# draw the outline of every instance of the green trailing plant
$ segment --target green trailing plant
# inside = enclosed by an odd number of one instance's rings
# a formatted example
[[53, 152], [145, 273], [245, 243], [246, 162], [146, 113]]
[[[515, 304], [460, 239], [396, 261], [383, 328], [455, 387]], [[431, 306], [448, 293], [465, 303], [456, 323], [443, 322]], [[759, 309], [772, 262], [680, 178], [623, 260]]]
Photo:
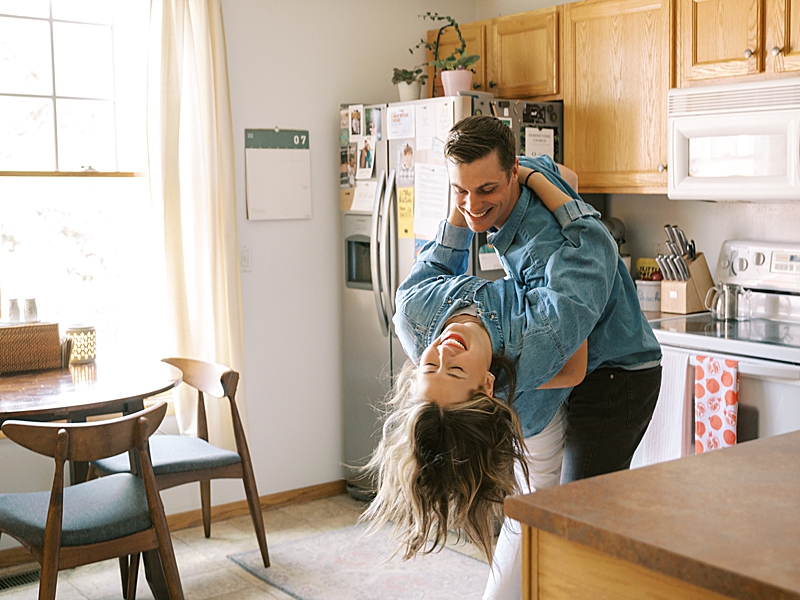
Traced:
[[431, 52], [433, 59], [428, 63], [436, 69], [443, 70], [455, 70], [466, 69], [473, 65], [480, 59], [480, 55], [466, 55], [466, 42], [462, 34], [458, 24], [453, 18], [447, 15], [441, 15], [437, 13], [426, 12], [425, 14], [419, 16], [423, 18], [434, 22], [441, 21], [447, 22], [439, 29], [439, 34], [449, 27], [453, 27], [458, 35], [459, 45], [452, 53], [445, 57], [441, 57], [439, 53], [439, 36], [432, 42], [428, 42], [422, 38], [417, 45], [409, 49], [409, 52], [413, 54], [415, 50], [424, 47]]
[[392, 84], [405, 83], [410, 84], [418, 80], [420, 84], [424, 84], [428, 77], [421, 66], [417, 66], [410, 70], [394, 68], [394, 72], [392, 78]]

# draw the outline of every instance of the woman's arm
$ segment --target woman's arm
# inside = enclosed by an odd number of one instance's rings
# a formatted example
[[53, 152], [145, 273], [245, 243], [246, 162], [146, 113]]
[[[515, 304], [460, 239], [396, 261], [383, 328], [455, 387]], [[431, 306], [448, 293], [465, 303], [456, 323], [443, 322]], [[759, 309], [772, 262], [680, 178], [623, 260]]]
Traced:
[[573, 387], [581, 383], [585, 377], [588, 361], [588, 345], [585, 340], [577, 351], [572, 355], [558, 374], [549, 381], [541, 385], [538, 389], [567, 388]]

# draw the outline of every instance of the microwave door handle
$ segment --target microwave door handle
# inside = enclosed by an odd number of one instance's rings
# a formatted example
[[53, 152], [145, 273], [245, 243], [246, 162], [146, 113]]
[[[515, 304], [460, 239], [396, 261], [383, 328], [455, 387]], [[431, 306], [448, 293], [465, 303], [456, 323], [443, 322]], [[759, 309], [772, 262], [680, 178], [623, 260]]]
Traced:
[[766, 379], [779, 379], [800, 382], [800, 367], [798, 366], [775, 363], [753, 363], [745, 361], [739, 361], [739, 373], [747, 376]]
[[382, 256], [381, 275], [382, 273], [381, 285], [385, 298], [383, 302], [387, 312], [387, 321], [390, 331], [392, 328], [392, 318], [395, 312], [394, 291], [391, 279], [392, 269], [391, 250], [396, 246], [390, 238], [393, 209], [395, 205], [393, 201], [396, 197], [396, 173], [393, 168], [389, 174], [386, 184], [383, 202], [381, 221], [382, 232], [381, 241], [385, 250]]
[[380, 258], [382, 250], [379, 238], [381, 206], [385, 184], [385, 171], [381, 169], [378, 178], [373, 206], [370, 242], [370, 260], [372, 287], [376, 304], [377, 315], [381, 328], [382, 334], [387, 337], [389, 334], [387, 313], [383, 301], [383, 297], [381, 291]]

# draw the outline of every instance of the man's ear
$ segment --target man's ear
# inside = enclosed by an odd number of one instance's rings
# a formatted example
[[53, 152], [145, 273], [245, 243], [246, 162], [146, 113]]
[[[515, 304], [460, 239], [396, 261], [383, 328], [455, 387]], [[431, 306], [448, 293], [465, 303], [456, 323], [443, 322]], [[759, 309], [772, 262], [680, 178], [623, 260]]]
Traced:
[[517, 156], [513, 165], [510, 173], [510, 183], [517, 183], [519, 176], [519, 160]]

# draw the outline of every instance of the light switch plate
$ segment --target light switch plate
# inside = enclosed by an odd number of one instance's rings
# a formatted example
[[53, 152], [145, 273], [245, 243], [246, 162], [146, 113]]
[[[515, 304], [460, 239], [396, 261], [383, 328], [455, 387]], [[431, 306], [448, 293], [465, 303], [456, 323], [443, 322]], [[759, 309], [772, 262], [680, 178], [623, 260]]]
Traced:
[[251, 245], [244, 245], [240, 247], [240, 268], [241, 272], [251, 272], [252, 268], [251, 260], [252, 258], [251, 249]]

